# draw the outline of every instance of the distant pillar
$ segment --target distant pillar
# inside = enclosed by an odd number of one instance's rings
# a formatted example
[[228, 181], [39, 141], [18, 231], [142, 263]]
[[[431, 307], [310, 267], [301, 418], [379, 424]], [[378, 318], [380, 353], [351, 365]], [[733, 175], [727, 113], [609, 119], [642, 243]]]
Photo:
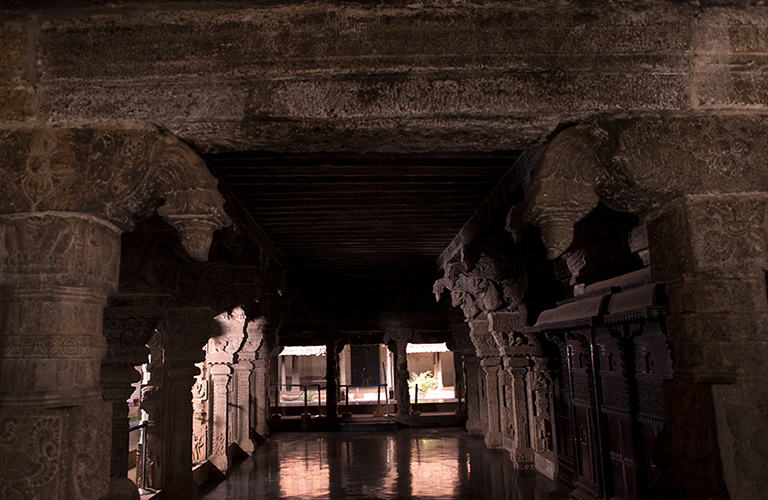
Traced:
[[337, 399], [338, 391], [339, 365], [339, 343], [335, 342], [329, 342], [326, 346], [326, 411], [328, 420], [332, 422], [338, 418], [338, 403]]
[[396, 382], [395, 382], [397, 401], [398, 415], [409, 415], [411, 410], [410, 405], [410, 397], [408, 384], [409, 378], [406, 349], [407, 345], [407, 340], [396, 340], [395, 343]]

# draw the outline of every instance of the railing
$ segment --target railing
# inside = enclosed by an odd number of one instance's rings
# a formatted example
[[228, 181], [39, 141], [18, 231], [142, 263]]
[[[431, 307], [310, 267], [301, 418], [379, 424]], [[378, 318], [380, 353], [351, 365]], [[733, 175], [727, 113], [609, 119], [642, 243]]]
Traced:
[[[345, 403], [346, 410], [342, 414], [343, 417], [351, 416], [349, 394], [350, 396], [350, 388], [366, 388], [377, 387], [377, 407], [374, 415], [380, 416], [384, 414], [381, 412], [382, 402], [382, 388], [385, 396], [386, 416], [390, 416], [390, 410], [387, 384], [380, 384], [372, 386], [338, 385], [339, 390], [344, 389]], [[303, 401], [304, 405], [304, 410], [302, 417], [307, 418], [313, 415], [309, 413], [310, 389], [317, 388], [317, 416], [322, 416], [323, 396], [323, 391], [326, 391], [326, 396], [325, 400], [327, 406], [327, 388], [321, 384], [303, 384], [298, 386], [302, 392], [294, 399], [288, 399], [287, 401]], [[282, 395], [279, 387], [275, 387], [275, 402], [274, 411], [272, 417], [276, 419], [281, 418], [280, 409], [280, 404], [281, 400], [286, 401], [286, 398]]]
[[[374, 416], [382, 416], [381, 409], [381, 396], [382, 388], [384, 388], [385, 399], [386, 403], [386, 416], [390, 415], [389, 401], [388, 388], [388, 384], [377, 384], [377, 406]], [[345, 403], [346, 411], [342, 413], [343, 418], [351, 416], [349, 398], [349, 388], [359, 388], [361, 386], [347, 385], [340, 385], [339, 388], [345, 388]], [[371, 386], [362, 386], [363, 387], [373, 387]]]
[[141, 459], [140, 468], [138, 463], [137, 465], [137, 472], [140, 471], [140, 478], [139, 493], [143, 495], [155, 493], [159, 491], [146, 487], [146, 464], [147, 460], [146, 451], [146, 434], [147, 422], [143, 420], [140, 424], [129, 427], [129, 433], [136, 431], [140, 431], [140, 436], [139, 440], [141, 452], [140, 461]]

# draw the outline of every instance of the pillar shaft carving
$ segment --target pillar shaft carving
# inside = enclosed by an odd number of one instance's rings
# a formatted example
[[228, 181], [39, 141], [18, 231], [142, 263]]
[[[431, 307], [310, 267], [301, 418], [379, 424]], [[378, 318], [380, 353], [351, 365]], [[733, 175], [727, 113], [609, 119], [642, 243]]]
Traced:
[[142, 408], [149, 414], [146, 449], [148, 459], [146, 484], [152, 488], [164, 490], [167, 498], [191, 498], [197, 490], [192, 479], [193, 437], [193, 410], [192, 406], [193, 390], [199, 370], [196, 365], [205, 361], [203, 348], [214, 328], [212, 310], [205, 308], [171, 308], [167, 313], [167, 320], [158, 327], [149, 343], [151, 360], [149, 367], [150, 379], [142, 391]]
[[[120, 242], [118, 228], [94, 218], [50, 214], [38, 216], [0, 217], [0, 286], [3, 290], [4, 320], [0, 332], [0, 431], [5, 436], [0, 442], [0, 488], [8, 498], [97, 499], [105, 491], [109, 474], [111, 408], [102, 398], [99, 375], [101, 360], [106, 352], [106, 341], [102, 333], [102, 314], [107, 295], [117, 284]], [[13, 464], [26, 464], [17, 470]]]
[[501, 360], [497, 357], [493, 357], [481, 359], [481, 365], [485, 375], [486, 387], [487, 419], [487, 430], [485, 436], [485, 442], [487, 447], [492, 448], [498, 448], [502, 446], [502, 437], [501, 422], [502, 418], [500, 400], [500, 385], [501, 381], [499, 375], [501, 367]]
[[[768, 356], [768, 341], [763, 337], [768, 321], [764, 270], [768, 261], [765, 240], [768, 215], [768, 196], [763, 193], [713, 196], [685, 196], [666, 206], [651, 219], [648, 225], [652, 268], [655, 278], [665, 280], [669, 306], [667, 333], [674, 363], [674, 380], [664, 386], [670, 452], [674, 458], [671, 473], [674, 482], [682, 485], [695, 496], [710, 492], [725, 495], [726, 488], [732, 498], [752, 498], [761, 490], [761, 471], [768, 467], [768, 454], [764, 453], [766, 419], [761, 407], [754, 403], [768, 397], [763, 367]], [[708, 456], [706, 471], [694, 465]], [[700, 429], [693, 440], [689, 431], [694, 426]]]
[[[516, 468], [525, 470], [532, 469], [534, 465], [534, 444], [531, 437], [535, 435], [537, 422], [545, 427], [545, 417], [539, 412], [538, 417], [533, 416], [535, 412], [528, 402], [536, 397], [533, 391], [532, 382], [533, 376], [532, 369], [535, 365], [539, 371], [543, 371], [540, 345], [533, 334], [526, 331], [525, 317], [516, 312], [499, 312], [489, 314], [489, 324], [490, 332], [502, 356], [507, 382], [507, 405], [509, 409], [507, 417], [507, 428], [510, 434], [506, 447]], [[540, 398], [551, 398], [549, 394], [542, 394], [551, 388], [547, 386], [538, 388]], [[536, 408], [543, 411], [543, 402], [539, 401]], [[537, 451], [544, 451], [543, 447], [537, 447]]]
[[462, 356], [466, 374], [465, 380], [466, 386], [466, 397], [467, 413], [468, 417], [467, 422], [467, 430], [470, 434], [479, 435], [484, 434], [484, 425], [481, 416], [481, 412], [480, 405], [484, 402], [480, 397], [481, 385], [479, 379], [479, 359], [473, 354]]

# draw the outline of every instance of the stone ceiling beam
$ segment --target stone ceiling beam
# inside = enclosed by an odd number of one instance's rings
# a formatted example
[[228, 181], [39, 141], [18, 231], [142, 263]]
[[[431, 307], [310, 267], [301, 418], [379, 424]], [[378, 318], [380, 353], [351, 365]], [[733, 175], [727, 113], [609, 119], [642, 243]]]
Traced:
[[713, 109], [750, 110], [767, 108], [768, 100], [762, 84], [768, 41], [761, 35], [768, 25], [767, 7], [708, 7], [697, 4], [648, 1], [641, 10], [634, 5], [593, 2], [568, 3], [542, 1], [535, 3], [498, 3], [437, 7], [359, 6], [320, 4], [242, 8], [196, 4], [194, 8], [130, 6], [89, 9], [7, 11], [2, 31], [5, 50], [0, 57], [1, 120], [37, 119], [48, 122], [147, 121], [161, 125], [201, 151], [248, 150], [293, 151], [423, 151], [520, 150], [542, 141], [561, 126], [609, 112], [658, 110], [677, 111]]

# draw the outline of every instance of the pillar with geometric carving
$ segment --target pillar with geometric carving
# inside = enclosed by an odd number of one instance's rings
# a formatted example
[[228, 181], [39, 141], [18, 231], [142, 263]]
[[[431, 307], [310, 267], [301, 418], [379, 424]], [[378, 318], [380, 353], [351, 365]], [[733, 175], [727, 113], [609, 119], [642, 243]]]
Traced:
[[505, 416], [504, 445], [508, 452], [515, 467], [521, 470], [532, 470], [534, 465], [534, 455], [532, 445], [531, 409], [529, 403], [529, 398], [532, 394], [531, 387], [532, 356], [540, 355], [540, 349], [532, 334], [522, 333], [526, 326], [525, 310], [520, 310], [512, 312], [499, 312], [489, 313], [489, 328], [502, 356], [507, 379], [506, 389], [508, 412]]
[[652, 272], [655, 279], [664, 281], [669, 302], [667, 333], [674, 363], [674, 379], [665, 385], [665, 403], [668, 431], [666, 446], [672, 457], [668, 466], [674, 484], [683, 485], [691, 495], [722, 497], [729, 493], [732, 498], [756, 498], [768, 490], [765, 473], [768, 468], [768, 415], [762, 402], [768, 401], [768, 378], [764, 368], [768, 353], [765, 333], [768, 329], [768, 301], [766, 297], [765, 271], [768, 266], [765, 235], [768, 230], [768, 193], [723, 196], [687, 196], [665, 207], [649, 223]]
[[120, 241], [118, 228], [107, 222], [84, 214], [17, 214], [0, 218], [0, 282], [4, 319], [0, 333], [0, 439], [0, 490], [9, 498], [96, 499], [106, 491], [109, 474], [111, 406], [103, 401], [99, 377], [101, 360], [106, 351], [106, 341], [102, 334], [102, 313], [109, 292], [115, 289], [118, 275]]

